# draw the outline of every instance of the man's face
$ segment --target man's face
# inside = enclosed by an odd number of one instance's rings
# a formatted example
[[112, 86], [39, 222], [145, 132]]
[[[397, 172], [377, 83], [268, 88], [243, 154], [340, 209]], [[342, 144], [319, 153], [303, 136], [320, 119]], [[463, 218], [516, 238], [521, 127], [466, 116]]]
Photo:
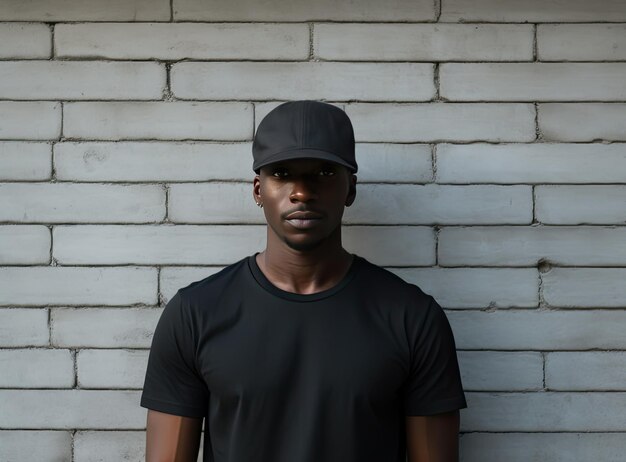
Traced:
[[339, 164], [323, 160], [313, 159], [295, 159], [275, 163], [262, 167], [259, 174], [255, 177], [253, 194], [256, 201], [262, 203], [270, 233], [294, 250], [306, 251], [315, 249], [333, 234], [339, 233], [344, 207], [352, 205], [356, 194], [356, 177], [347, 169]]

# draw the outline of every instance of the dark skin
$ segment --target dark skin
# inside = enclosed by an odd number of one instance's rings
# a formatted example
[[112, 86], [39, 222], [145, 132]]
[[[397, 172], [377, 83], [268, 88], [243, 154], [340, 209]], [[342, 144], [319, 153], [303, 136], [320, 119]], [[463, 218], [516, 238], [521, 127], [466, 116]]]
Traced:
[[[257, 255], [257, 263], [267, 278], [280, 289], [298, 294], [311, 294], [328, 289], [339, 283], [348, 271], [353, 257], [342, 247], [341, 232], [341, 220], [345, 207], [352, 205], [356, 196], [356, 176], [339, 164], [317, 159], [296, 159], [263, 166], [253, 182], [253, 199], [262, 206], [267, 223], [267, 245], [265, 250]], [[405, 416], [408, 462], [458, 462], [459, 410], [428, 416]], [[148, 410], [146, 462], [193, 462], [197, 460], [202, 423], [202, 419], [176, 416]]]

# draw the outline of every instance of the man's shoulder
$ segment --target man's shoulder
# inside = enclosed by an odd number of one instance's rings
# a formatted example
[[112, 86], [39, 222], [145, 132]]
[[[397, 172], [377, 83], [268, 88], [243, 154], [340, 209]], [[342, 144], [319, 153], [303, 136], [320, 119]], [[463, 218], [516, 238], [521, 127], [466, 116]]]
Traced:
[[217, 293], [237, 279], [246, 268], [249, 255], [236, 262], [227, 266], [216, 272], [204, 278], [192, 282], [177, 291], [180, 295], [189, 300], [198, 299], [196, 298], [204, 299], [208, 294]]

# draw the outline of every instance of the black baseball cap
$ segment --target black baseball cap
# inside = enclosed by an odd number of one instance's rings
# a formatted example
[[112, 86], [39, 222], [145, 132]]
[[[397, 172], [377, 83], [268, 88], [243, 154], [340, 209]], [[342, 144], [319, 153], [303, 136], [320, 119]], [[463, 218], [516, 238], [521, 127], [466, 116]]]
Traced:
[[359, 169], [355, 157], [355, 144], [353, 128], [348, 115], [341, 109], [331, 104], [309, 100], [301, 100], [283, 103], [275, 108], [265, 116], [258, 126], [252, 146], [253, 158], [253, 170], [258, 174], [261, 167], [276, 162], [300, 158], [312, 158], [326, 160], [343, 165], [354, 173]]

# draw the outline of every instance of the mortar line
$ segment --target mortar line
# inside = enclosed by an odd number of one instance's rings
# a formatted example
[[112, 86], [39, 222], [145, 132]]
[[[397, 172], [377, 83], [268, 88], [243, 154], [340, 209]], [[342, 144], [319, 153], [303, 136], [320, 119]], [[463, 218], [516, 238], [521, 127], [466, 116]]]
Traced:
[[55, 35], [55, 30], [56, 24], [54, 23], [49, 23], [48, 25], [50, 29], [51, 33], [50, 52], [50, 60], [54, 60], [56, 57]]
[[533, 62], [538, 62], [538, 45], [537, 34], [538, 26], [535, 22], [535, 24], [533, 24]]
[[308, 61], [313, 61], [314, 59], [315, 54], [314, 45], [314, 24], [315, 23], [312, 22], [308, 23], [309, 27], [309, 52]]

